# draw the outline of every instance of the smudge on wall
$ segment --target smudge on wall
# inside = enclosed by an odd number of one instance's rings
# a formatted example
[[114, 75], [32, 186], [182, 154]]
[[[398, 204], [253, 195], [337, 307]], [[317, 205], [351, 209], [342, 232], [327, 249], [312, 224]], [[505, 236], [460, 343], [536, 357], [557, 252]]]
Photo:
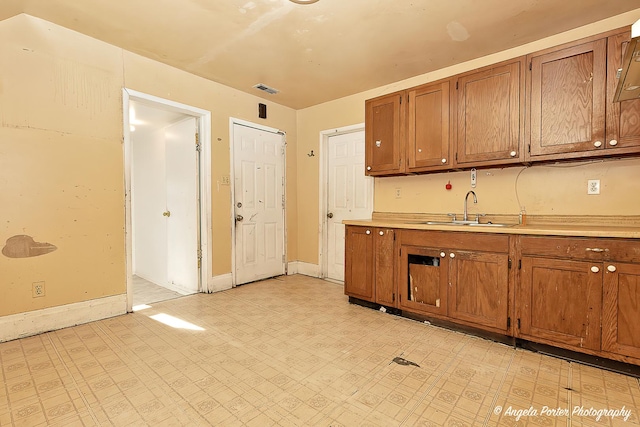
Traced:
[[47, 254], [56, 250], [57, 246], [45, 242], [43, 243], [34, 241], [33, 237], [26, 235], [18, 235], [8, 238], [2, 250], [3, 255], [9, 258], [28, 258]]

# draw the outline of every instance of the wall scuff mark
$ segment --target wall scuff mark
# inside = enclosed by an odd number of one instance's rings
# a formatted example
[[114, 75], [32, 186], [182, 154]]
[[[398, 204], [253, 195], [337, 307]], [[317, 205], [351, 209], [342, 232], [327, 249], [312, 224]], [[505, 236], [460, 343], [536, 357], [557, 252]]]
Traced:
[[57, 246], [47, 243], [35, 242], [31, 236], [25, 235], [17, 235], [7, 239], [6, 244], [2, 250], [2, 254], [9, 258], [28, 258], [47, 254], [56, 250]]

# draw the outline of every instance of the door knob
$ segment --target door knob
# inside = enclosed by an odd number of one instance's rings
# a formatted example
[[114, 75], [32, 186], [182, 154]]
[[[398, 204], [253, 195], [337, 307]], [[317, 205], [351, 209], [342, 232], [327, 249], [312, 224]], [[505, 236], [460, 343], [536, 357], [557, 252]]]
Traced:
[[331, 219], [334, 216], [333, 213], [329, 212], [328, 214], [327, 212], [327, 218]]
[[237, 217], [235, 218], [237, 222], [240, 222], [244, 220], [242, 219], [244, 219], [242, 215], [239, 214], [235, 216]]
[[171, 214], [170, 211], [164, 211], [162, 215], [166, 217], [170, 217]]

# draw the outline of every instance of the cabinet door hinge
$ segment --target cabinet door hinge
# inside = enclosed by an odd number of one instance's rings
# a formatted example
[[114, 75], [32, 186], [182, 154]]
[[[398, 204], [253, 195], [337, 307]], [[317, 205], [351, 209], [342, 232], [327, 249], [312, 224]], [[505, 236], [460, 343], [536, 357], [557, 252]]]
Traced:
[[518, 269], [521, 270], [522, 268], [522, 260], [519, 260], [518, 265]]
[[529, 69], [531, 72], [532, 68], [532, 62], [530, 62], [529, 65]]
[[517, 320], [517, 328], [520, 329], [521, 327], [521, 321], [519, 317]]
[[457, 163], [458, 159], [458, 153], [455, 153], [455, 160]]
[[395, 302], [395, 293], [393, 293], [392, 296], [392, 302]]
[[402, 96], [400, 96], [400, 106], [402, 103]]
[[511, 326], [511, 320], [509, 316], [507, 319], [507, 328], [508, 330]]
[[457, 80], [456, 83], [456, 89], [457, 91], [459, 87], [458, 84], [459, 84]]
[[195, 141], [196, 151], [199, 152], [201, 151], [201, 146], [200, 141], [199, 134], [197, 131], [195, 134]]
[[512, 261], [509, 257], [508, 262], [508, 269], [511, 269], [512, 267]]
[[528, 153], [531, 153], [531, 144], [528, 144]]

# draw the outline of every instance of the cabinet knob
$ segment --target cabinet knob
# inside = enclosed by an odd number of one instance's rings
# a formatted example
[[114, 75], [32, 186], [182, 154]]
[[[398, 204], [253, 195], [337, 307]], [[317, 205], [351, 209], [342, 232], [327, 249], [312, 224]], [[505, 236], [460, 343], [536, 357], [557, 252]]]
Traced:
[[367, 166], [366, 170], [367, 168], [367, 171], [369, 171], [371, 170], [371, 166]]
[[618, 143], [618, 141], [614, 139], [610, 141], [609, 144], [611, 146], [616, 146]]
[[450, 258], [455, 258], [455, 254], [454, 253], [450, 253]]
[[381, 145], [381, 140], [376, 140], [375, 143], [376, 147], [380, 147]]
[[592, 265], [591, 270], [594, 273], [598, 273], [600, 271], [599, 267], [595, 266], [593, 266]]
[[370, 230], [366, 230], [366, 234], [369, 235], [371, 234], [371, 231]]
[[595, 147], [598, 148], [602, 146], [602, 142], [600, 141], [595, 141], [594, 144]]
[[379, 231], [379, 235], [382, 236], [384, 235], [384, 231]]
[[440, 161], [444, 164], [447, 163], [447, 159], [445, 158], [444, 158]]
[[418, 153], [421, 153], [422, 151], [422, 149], [418, 149]]
[[616, 271], [616, 267], [613, 265], [609, 265], [607, 268], [608, 271], [610, 272], [614, 272]]
[[511, 151], [510, 154], [511, 157], [515, 157], [517, 154], [517, 152], [515, 151]]
[[446, 255], [446, 253], [445, 252], [441, 252], [440, 255], [443, 259]]

